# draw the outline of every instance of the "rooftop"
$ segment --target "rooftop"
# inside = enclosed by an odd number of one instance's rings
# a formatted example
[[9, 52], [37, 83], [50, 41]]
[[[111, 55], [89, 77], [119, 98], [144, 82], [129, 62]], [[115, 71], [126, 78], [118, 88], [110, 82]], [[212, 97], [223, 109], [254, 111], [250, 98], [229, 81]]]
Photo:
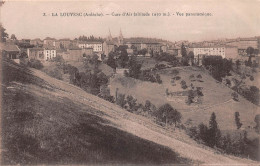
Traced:
[[18, 52], [20, 51], [20, 50], [18, 46], [13, 44], [1, 44], [0, 47], [0, 49], [8, 52], [15, 52], [13, 51]]

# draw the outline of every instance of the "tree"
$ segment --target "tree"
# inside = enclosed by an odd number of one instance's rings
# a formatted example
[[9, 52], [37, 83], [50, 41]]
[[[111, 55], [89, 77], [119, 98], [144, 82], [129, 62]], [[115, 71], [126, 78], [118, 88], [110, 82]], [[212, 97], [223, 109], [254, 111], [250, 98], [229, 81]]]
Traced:
[[181, 48], [181, 53], [182, 57], [186, 57], [187, 55], [187, 51], [185, 45], [184, 47], [184, 43], [182, 43]]
[[191, 103], [193, 103], [193, 99], [195, 98], [195, 95], [193, 90], [189, 90], [188, 93], [188, 98], [186, 102], [189, 106]]
[[163, 122], [165, 122], [166, 126], [169, 124], [170, 124], [174, 123], [176, 128], [177, 123], [180, 123], [181, 121], [182, 116], [181, 116], [180, 112], [179, 112], [175, 109], [169, 104], [167, 103], [160, 107], [156, 113], [156, 115], [157, 119]]
[[125, 68], [129, 59], [128, 54], [126, 50], [126, 48], [122, 49], [121, 48], [121, 52], [119, 58], [119, 63], [122, 68]]
[[255, 128], [258, 133], [260, 133], [260, 114], [258, 114], [256, 115], [254, 120], [256, 124]]
[[236, 69], [238, 72], [239, 67], [241, 64], [239, 60], [236, 60]]
[[250, 47], [249, 46], [246, 50], [247, 55], [249, 55], [248, 61], [247, 62], [247, 66], [251, 66], [252, 64], [252, 60], [251, 60], [253, 55], [255, 51], [254, 48]]
[[192, 65], [194, 65], [194, 52], [192, 51], [190, 51], [188, 55], [188, 56], [191, 61]]
[[181, 62], [182, 60], [182, 65], [186, 66], [190, 65], [188, 63], [188, 59], [187, 52], [186, 48], [182, 42], [181, 49], [181, 53], [182, 57]]
[[5, 32], [6, 30], [2, 25], [0, 22], [1, 37], [0, 41], [1, 39], [1, 42], [6, 42], [7, 37], [8, 39], [8, 34]]
[[16, 36], [13, 34], [12, 34], [10, 38], [13, 40], [17, 40]]
[[146, 100], [144, 108], [144, 111], [149, 111], [151, 108], [151, 102], [148, 100]]
[[140, 74], [141, 74], [141, 70], [142, 64], [138, 63], [136, 59], [136, 57], [132, 56], [129, 61], [129, 72], [128, 76], [131, 77], [138, 79]]
[[108, 56], [107, 65], [114, 69], [116, 69], [117, 65], [116, 64], [115, 56], [116, 56], [114, 52], [110, 52]]
[[127, 102], [125, 99], [125, 94], [121, 94], [119, 93], [116, 99], [116, 104], [122, 107], [123, 108], [124, 108]]
[[128, 95], [126, 99], [128, 106], [129, 106], [130, 112], [136, 111], [137, 109], [137, 102], [136, 104], [137, 101], [138, 100], [132, 97], [134, 96]]
[[217, 146], [219, 144], [219, 140], [221, 136], [220, 131], [218, 128], [218, 125], [216, 120], [216, 116], [214, 112], [211, 115], [209, 123], [208, 138], [208, 145], [211, 147]]
[[235, 112], [235, 122], [238, 130], [239, 129], [240, 129], [242, 125], [242, 123], [240, 121], [240, 117], [238, 116], [240, 116], [239, 112]]
[[208, 140], [208, 128], [205, 124], [201, 123], [200, 123], [198, 127], [199, 129], [198, 136], [202, 141], [206, 143]]
[[27, 65], [30, 67], [37, 69], [42, 69], [44, 67], [40, 60], [35, 59], [31, 59], [28, 63]]

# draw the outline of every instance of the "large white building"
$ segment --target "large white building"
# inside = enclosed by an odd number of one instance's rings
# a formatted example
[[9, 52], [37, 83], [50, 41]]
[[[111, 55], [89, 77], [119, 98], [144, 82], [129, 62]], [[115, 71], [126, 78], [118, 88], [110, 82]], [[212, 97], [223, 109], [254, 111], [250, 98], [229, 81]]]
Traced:
[[44, 60], [49, 60], [55, 57], [56, 57], [56, 51], [54, 47], [52, 47], [48, 46], [50, 47], [45, 47], [43, 52], [44, 54]]
[[195, 57], [199, 55], [214, 56], [222, 56], [220, 57], [224, 58], [226, 57], [225, 52], [225, 47], [197, 47], [199, 48], [195, 47], [197, 48], [193, 48], [194, 55]]
[[83, 49], [86, 48], [92, 48], [94, 52], [102, 52], [103, 50], [103, 44], [102, 42], [98, 42], [84, 41], [79, 41], [78, 43], [78, 47]]

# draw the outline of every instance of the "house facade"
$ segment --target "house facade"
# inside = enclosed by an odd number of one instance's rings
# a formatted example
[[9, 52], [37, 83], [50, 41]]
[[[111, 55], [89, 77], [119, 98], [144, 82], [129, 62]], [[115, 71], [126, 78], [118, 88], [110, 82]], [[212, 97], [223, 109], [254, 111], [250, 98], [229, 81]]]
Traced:
[[28, 48], [27, 50], [27, 54], [29, 59], [33, 59], [44, 60], [44, 49], [42, 48]]
[[50, 47], [44, 47], [44, 60], [48, 61], [49, 60], [55, 57], [56, 57], [56, 49], [54, 47], [48, 46]]
[[3, 56], [10, 59], [19, 59], [19, 58], [21, 51], [17, 45], [11, 44], [6, 44], [0, 43], [1, 44], [0, 47], [1, 45], [0, 49], [2, 53]]
[[43, 44], [49, 46], [54, 46], [55, 39], [53, 38], [48, 37], [44, 39]]
[[79, 41], [78, 43], [78, 47], [83, 49], [88, 48], [92, 48], [94, 52], [102, 52], [103, 50], [103, 44], [102, 42], [98, 42], [84, 41]]

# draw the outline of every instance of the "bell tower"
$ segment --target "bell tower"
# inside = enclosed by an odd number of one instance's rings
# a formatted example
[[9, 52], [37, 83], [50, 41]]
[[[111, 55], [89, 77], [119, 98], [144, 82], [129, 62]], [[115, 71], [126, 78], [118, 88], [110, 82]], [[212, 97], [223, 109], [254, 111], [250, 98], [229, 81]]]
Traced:
[[123, 41], [124, 43], [123, 38], [122, 32], [120, 27], [120, 33], [118, 39], [118, 45], [123, 45]]

